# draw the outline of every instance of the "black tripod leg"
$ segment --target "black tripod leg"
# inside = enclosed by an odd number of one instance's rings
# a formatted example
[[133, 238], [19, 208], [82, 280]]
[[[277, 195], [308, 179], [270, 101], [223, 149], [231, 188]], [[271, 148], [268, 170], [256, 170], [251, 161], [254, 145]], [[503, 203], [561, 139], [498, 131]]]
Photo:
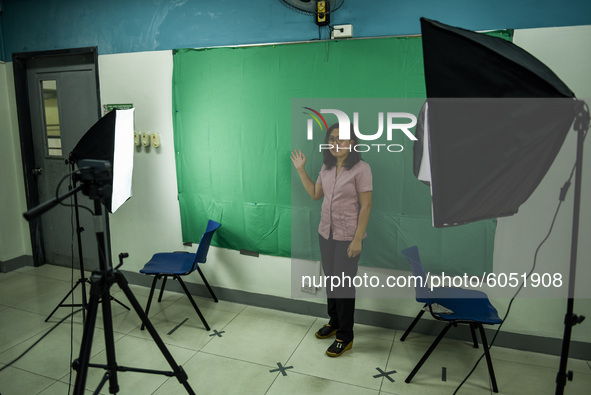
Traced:
[[91, 284], [90, 298], [88, 308], [87, 320], [85, 321], [83, 335], [80, 350], [79, 357], [73, 364], [74, 368], [77, 372], [74, 391], [74, 395], [84, 395], [92, 344], [94, 331], [98, 309], [99, 301], [101, 294], [102, 281]]
[[189, 394], [194, 395], [195, 393], [188, 382], [188, 377], [182, 368], [175, 361], [172, 355], [157, 332], [154, 327], [130, 289], [124, 276], [120, 272], [116, 271], [114, 273], [116, 282], [127, 297], [131, 305], [141, 319], [143, 326], [145, 326], [165, 358], [171, 367], [175, 376], [185, 388]]
[[83, 273], [83, 277], [78, 281], [81, 283], [82, 293], [82, 304], [83, 310], [82, 308], [83, 321], [81, 322], [85, 323], [86, 321], [86, 310], [88, 306], [88, 303], [86, 291], [86, 287], [85, 283], [88, 282], [90, 285], [90, 280], [87, 279]]
[[117, 366], [115, 352], [115, 348], [113, 332], [113, 328], [111, 304], [111, 299], [107, 287], [105, 292], [103, 293], [101, 301], [102, 305], [104, 330], [106, 356], [108, 369], [106, 373], [109, 379], [109, 393], [114, 394], [118, 393], [119, 389], [117, 375]]

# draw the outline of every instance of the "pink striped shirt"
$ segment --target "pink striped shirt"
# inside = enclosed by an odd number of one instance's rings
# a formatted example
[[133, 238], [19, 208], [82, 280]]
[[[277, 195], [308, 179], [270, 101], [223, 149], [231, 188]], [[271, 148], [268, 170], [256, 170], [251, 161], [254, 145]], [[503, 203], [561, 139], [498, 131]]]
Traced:
[[316, 182], [323, 188], [324, 196], [321, 208], [321, 218], [318, 231], [323, 238], [328, 239], [332, 227], [332, 235], [334, 240], [347, 241], [353, 240], [357, 228], [360, 205], [358, 195], [362, 192], [372, 191], [372, 175], [370, 167], [366, 162], [360, 161], [350, 169], [342, 168], [337, 176], [335, 165], [330, 170], [323, 165]]

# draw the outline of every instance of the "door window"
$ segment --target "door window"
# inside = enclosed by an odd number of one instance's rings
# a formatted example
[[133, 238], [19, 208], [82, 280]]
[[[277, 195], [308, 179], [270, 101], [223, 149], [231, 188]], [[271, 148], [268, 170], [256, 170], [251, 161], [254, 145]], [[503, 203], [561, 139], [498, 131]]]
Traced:
[[60, 124], [58, 103], [57, 84], [56, 80], [42, 80], [41, 85], [43, 97], [44, 117], [47, 147], [47, 151], [46, 153], [48, 157], [62, 157], [62, 145], [60, 128]]

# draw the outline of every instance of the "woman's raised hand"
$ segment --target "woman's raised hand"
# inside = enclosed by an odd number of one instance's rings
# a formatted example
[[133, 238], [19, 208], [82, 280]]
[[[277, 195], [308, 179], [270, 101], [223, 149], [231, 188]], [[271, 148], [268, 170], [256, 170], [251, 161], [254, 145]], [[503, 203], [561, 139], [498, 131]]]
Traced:
[[298, 170], [304, 169], [306, 161], [306, 157], [305, 156], [301, 151], [295, 150], [291, 153], [291, 159], [293, 164], [297, 171]]

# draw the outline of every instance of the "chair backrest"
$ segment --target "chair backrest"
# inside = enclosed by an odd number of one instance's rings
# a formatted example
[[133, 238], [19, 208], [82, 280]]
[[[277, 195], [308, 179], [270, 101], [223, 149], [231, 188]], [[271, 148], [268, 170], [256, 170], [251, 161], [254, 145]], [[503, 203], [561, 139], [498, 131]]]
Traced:
[[195, 262], [192, 270], [195, 270], [197, 263], [205, 263], [207, 256], [212, 237], [214, 233], [221, 225], [221, 224], [213, 220], [209, 220], [206, 230], [203, 234], [200, 241], [197, 249]]
[[417, 246], [412, 246], [401, 251], [402, 255], [409, 261], [413, 275], [417, 278], [415, 286], [416, 300], [422, 303], [431, 303], [431, 294], [429, 286], [427, 283], [427, 280], [424, 268], [420, 260], [419, 250]]

